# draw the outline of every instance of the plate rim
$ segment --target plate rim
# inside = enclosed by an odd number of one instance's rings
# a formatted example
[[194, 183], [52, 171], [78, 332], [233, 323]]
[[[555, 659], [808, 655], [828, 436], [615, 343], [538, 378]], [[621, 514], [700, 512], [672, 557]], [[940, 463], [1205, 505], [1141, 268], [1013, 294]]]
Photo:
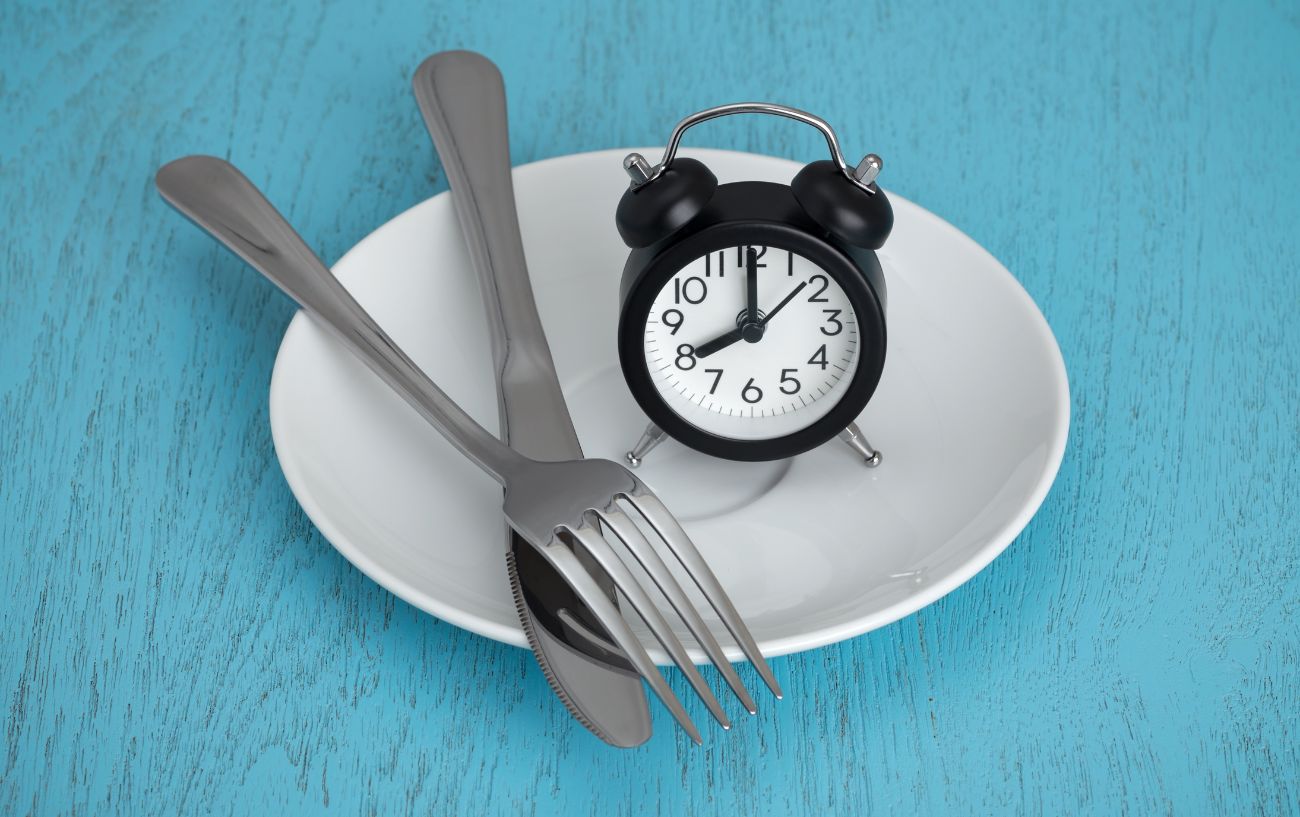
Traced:
[[[800, 634], [759, 641], [761, 654], [771, 657], [818, 648], [859, 636], [901, 620], [954, 591], [988, 566], [1017, 538], [1040, 509], [1058, 475], [1068, 441], [1071, 412], [1069, 383], [1063, 355], [1047, 320], [1022, 284], [997, 258], [967, 234], [934, 213], [891, 191], [891, 201], [903, 203], [940, 230], [947, 231], [991, 263], [1029, 314], [1036, 338], [1051, 350], [1050, 365], [1057, 408], [1047, 459], [1027, 500], [1017, 514], [990, 536], [988, 542], [943, 576], [908, 596], [875, 612], [841, 623], [819, 627]], [[286, 328], [277, 350], [269, 385], [268, 412], [274, 453], [293, 497], [323, 537], [348, 561], [372, 581], [417, 608], [461, 629], [517, 647], [528, 648], [522, 628], [504, 625], [430, 596], [377, 564], [332, 522], [307, 488], [305, 478], [297, 462], [284, 451], [283, 430], [276, 418], [283, 416], [288, 398], [285, 387], [286, 351], [306, 329], [308, 317], [299, 309]], [[446, 190], [402, 210], [364, 236], [331, 265], [331, 270], [417, 210], [450, 193]], [[620, 160], [630, 151], [646, 148], [613, 148], [554, 156], [513, 167], [513, 173], [530, 172], [549, 164], [601, 157]], [[790, 164], [793, 170], [803, 166], [794, 160], [735, 150], [696, 148], [686, 154], [740, 156]], [[737, 648], [726, 649], [730, 660], [744, 660]], [[669, 664], [668, 656], [650, 651], [658, 664]]]

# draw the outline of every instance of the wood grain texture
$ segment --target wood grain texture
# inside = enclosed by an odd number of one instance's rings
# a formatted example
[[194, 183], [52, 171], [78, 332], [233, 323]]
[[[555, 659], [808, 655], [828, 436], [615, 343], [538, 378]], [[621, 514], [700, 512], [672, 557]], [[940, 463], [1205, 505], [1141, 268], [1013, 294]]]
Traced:
[[[1293, 2], [881, 3], [612, 3], [292, 2], [0, 3], [0, 195], [5, 221], [0, 284], [0, 814], [657, 814], [1300, 814], [1300, 248], [1300, 12]], [[886, 156], [886, 185], [957, 224], [1003, 260], [1037, 300], [1057, 334], [1074, 387], [1072, 440], [1057, 484], [1028, 530], [991, 567], [939, 603], [869, 636], [773, 662], [788, 699], [695, 749], [656, 710], [656, 739], [634, 752], [609, 750], [568, 719], [527, 653], [459, 631], [400, 602], [356, 571], [311, 528], [279, 475], [269, 434], [265, 391], [290, 304], [164, 206], [151, 187], [154, 169], [175, 156], [204, 151], [236, 160], [329, 260], [395, 214], [445, 187], [408, 87], [421, 57], [452, 46], [480, 49], [501, 64], [509, 89], [515, 162], [604, 147], [660, 142], [681, 114], [726, 100], [771, 98], [824, 114], [850, 149]], [[696, 129], [691, 142], [813, 159], [817, 136], [786, 123], [738, 119]]]

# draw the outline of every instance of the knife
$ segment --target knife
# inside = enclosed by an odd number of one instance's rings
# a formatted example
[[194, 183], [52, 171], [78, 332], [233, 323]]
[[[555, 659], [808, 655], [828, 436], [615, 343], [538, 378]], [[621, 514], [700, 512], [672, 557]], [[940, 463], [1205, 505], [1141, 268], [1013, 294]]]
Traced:
[[[498, 68], [484, 56], [470, 51], [447, 51], [428, 57], [415, 72], [413, 84], [417, 102], [449, 181], [453, 203], [480, 284], [488, 318], [498, 391], [501, 439], [526, 456], [542, 460], [570, 460], [583, 456], [559, 383], [535, 303], [524, 256], [512, 184], [504, 84]], [[512, 531], [508, 532], [506, 564], [514, 601], [524, 632], [548, 683], [574, 717], [602, 740], [615, 746], [634, 747], [651, 737], [650, 712], [640, 677], [587, 608], [549, 564]], [[616, 602], [612, 580], [583, 553], [577, 553], [602, 588]]]

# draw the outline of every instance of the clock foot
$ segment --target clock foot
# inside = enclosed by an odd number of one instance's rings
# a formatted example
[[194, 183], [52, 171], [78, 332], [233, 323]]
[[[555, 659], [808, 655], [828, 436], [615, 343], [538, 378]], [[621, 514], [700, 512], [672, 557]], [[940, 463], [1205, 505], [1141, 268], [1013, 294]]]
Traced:
[[665, 438], [666, 432], [657, 427], [654, 423], [650, 423], [635, 446], [626, 454], [626, 461], [633, 468], [639, 467], [645, 456]]
[[863, 457], [864, 463], [867, 467], [872, 468], [879, 466], [882, 460], [881, 452], [872, 446], [855, 423], [851, 423], [848, 427], [839, 433], [838, 437], [847, 444], [856, 452]]

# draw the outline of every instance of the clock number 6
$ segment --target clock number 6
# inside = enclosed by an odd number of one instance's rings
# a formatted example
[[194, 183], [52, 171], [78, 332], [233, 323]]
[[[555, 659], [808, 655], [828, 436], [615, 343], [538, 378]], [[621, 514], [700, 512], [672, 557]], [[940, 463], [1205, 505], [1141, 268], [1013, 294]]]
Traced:
[[744, 401], [751, 404], [759, 402], [763, 397], [763, 393], [761, 389], [754, 385], [754, 378], [750, 378], [745, 386], [741, 391], [741, 396]]

